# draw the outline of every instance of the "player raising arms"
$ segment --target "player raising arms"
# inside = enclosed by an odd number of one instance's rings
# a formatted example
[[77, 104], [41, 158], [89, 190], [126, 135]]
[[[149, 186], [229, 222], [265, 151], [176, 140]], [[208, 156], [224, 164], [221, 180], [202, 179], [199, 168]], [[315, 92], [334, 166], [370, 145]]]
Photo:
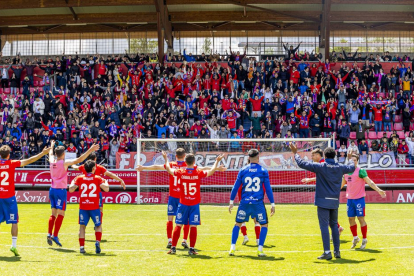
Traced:
[[[325, 159], [323, 157], [323, 153], [322, 149], [318, 148], [313, 150], [312, 149], [311, 155], [312, 161], [316, 163], [321, 163], [325, 162]], [[306, 178], [302, 179], [302, 183], [309, 183], [316, 182], [316, 177], [312, 177], [314, 178]], [[338, 222], [338, 226], [339, 236], [344, 230], [344, 228]]]
[[355, 164], [355, 169], [354, 173], [344, 175], [342, 182], [342, 188], [347, 185], [346, 193], [347, 201], [347, 214], [349, 219], [350, 227], [351, 231], [353, 235], [353, 242], [351, 248], [352, 249], [356, 247], [360, 240], [357, 234], [357, 225], [355, 219], [356, 216], [360, 224], [362, 234], [363, 238], [362, 243], [360, 249], [365, 249], [367, 244], [367, 225], [365, 221], [365, 184], [368, 184], [372, 189], [376, 191], [384, 198], [386, 197], [386, 192], [380, 189], [368, 176], [366, 170], [358, 167], [359, 156], [356, 152], [348, 155]]
[[[123, 189], [125, 190], [126, 188], [125, 182], [123, 180], [113, 173], [109, 172], [106, 168], [96, 163], [97, 159], [97, 156], [95, 152], [92, 152], [87, 158], [86, 160], [91, 160], [95, 162], [96, 164], [96, 168], [94, 174], [102, 177], [106, 176], [115, 180], [119, 182]], [[85, 166], [83, 165], [80, 166], [72, 165], [72, 169], [80, 171], [81, 173], [85, 175], [86, 173]], [[99, 194], [100, 204], [101, 222], [102, 224], [103, 212], [103, 203], [102, 192], [100, 192]]]
[[[169, 175], [169, 190], [168, 209], [167, 213], [168, 219], [166, 228], [168, 241], [167, 248], [171, 248], [172, 244], [173, 220], [176, 215], [178, 206], [180, 202], [180, 184], [177, 176]], [[177, 148], [176, 151], [176, 162], [169, 162], [170, 169], [175, 169], [186, 168], [185, 158], [186, 154], [184, 148]], [[138, 171], [148, 170], [152, 171], [159, 170], [166, 170], [166, 165], [159, 165], [143, 166], [139, 165], [136, 169]], [[184, 234], [182, 245], [184, 248], [188, 248], [187, 240], [190, 226], [187, 224], [183, 226]], [[216, 169], [219, 171], [225, 171], [226, 169], [223, 165]], [[201, 170], [210, 170], [210, 167], [197, 167]], [[195, 165], [194, 168], [197, 168]]]
[[85, 228], [91, 218], [95, 225], [95, 234], [96, 240], [95, 245], [96, 249], [95, 251], [98, 255], [101, 251], [100, 244], [102, 235], [101, 216], [99, 205], [100, 201], [99, 196], [100, 188], [106, 192], [109, 192], [109, 186], [106, 180], [96, 174], [95, 175], [96, 163], [92, 160], [85, 161], [84, 167], [86, 174], [78, 176], [73, 180], [69, 188], [70, 193], [74, 192], [79, 187], [80, 196], [79, 209], [79, 224], [80, 226], [79, 235], [80, 253], [85, 253], [84, 245], [85, 243]]
[[249, 164], [243, 168], [239, 172], [231, 193], [230, 199], [229, 212], [231, 213], [233, 207], [233, 203], [240, 186], [242, 186], [242, 190], [240, 204], [237, 211], [236, 219], [236, 223], [233, 229], [232, 236], [231, 247], [229, 255], [234, 257], [235, 251], [235, 245], [237, 241], [240, 229], [243, 222], [247, 222], [250, 216], [257, 219], [261, 226], [261, 230], [259, 239], [258, 254], [259, 257], [263, 257], [267, 256], [263, 252], [263, 247], [268, 231], [268, 220], [267, 213], [264, 202], [264, 193], [266, 192], [268, 198], [271, 204], [271, 217], [275, 212], [275, 207], [273, 193], [270, 184], [268, 171], [259, 164], [259, 151], [256, 149], [252, 149], [248, 151], [249, 160]]
[[15, 175], [15, 169], [18, 167], [23, 167], [37, 161], [49, 152], [50, 148], [46, 148], [40, 153], [27, 159], [21, 160], [11, 160], [10, 155], [11, 149], [7, 144], [0, 147], [0, 219], [0, 223], [5, 222], [8, 224], [12, 224], [11, 232], [12, 238], [12, 245], [10, 249], [16, 256], [20, 256], [17, 249], [18, 223], [19, 220], [17, 202], [15, 196], [15, 185], [14, 181]]
[[49, 153], [50, 171], [52, 180], [51, 189], [50, 187], [49, 195], [51, 206], [52, 214], [49, 219], [48, 233], [47, 238], [47, 244], [52, 245], [54, 241], [58, 246], [63, 247], [59, 240], [58, 235], [60, 229], [65, 215], [67, 195], [67, 184], [68, 179], [67, 174], [68, 167], [82, 162], [93, 152], [99, 150], [99, 145], [97, 144], [92, 145], [83, 155], [73, 160], [69, 160], [65, 161], [65, 146], [57, 146], [54, 150], [55, 142], [52, 139], [51, 146]]
[[190, 225], [190, 244], [189, 255], [194, 255], [198, 254], [194, 249], [197, 237], [197, 225], [200, 225], [200, 210], [199, 205], [201, 198], [200, 193], [201, 179], [213, 175], [217, 168], [219, 162], [223, 159], [224, 155], [218, 156], [211, 170], [203, 171], [195, 167], [195, 156], [192, 154], [187, 154], [185, 157], [186, 168], [180, 169], [172, 169], [169, 164], [166, 152], [162, 152], [165, 162], [165, 168], [169, 174], [177, 177], [177, 182], [180, 186], [180, 204], [178, 205], [176, 219], [176, 226], [173, 233], [172, 244], [171, 248], [168, 254], [176, 254], [176, 245], [179, 239], [182, 226], [188, 224]]

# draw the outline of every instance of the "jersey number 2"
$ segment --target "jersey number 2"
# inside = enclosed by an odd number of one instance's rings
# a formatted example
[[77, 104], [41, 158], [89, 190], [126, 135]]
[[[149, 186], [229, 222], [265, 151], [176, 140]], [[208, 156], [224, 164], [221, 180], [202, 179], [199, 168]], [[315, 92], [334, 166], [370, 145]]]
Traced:
[[9, 178], [9, 173], [5, 171], [3, 171], [2, 173], [1, 171], [0, 177], [4, 179], [1, 180], [1, 182], [0, 186], [8, 186], [9, 184], [8, 180]]
[[245, 183], [247, 184], [245, 188], [245, 191], [250, 192], [258, 192], [260, 189], [260, 179], [259, 177], [255, 177], [252, 179], [251, 177], [247, 177], [246, 179], [245, 177]]
[[[97, 194], [96, 196], [95, 192], [97, 188], [96, 184], [93, 184], [93, 183], [89, 185], [89, 188], [87, 184], [82, 184], [81, 187], [82, 190], [81, 197], [97, 197]], [[89, 195], [87, 195], [88, 189], [90, 189]]]

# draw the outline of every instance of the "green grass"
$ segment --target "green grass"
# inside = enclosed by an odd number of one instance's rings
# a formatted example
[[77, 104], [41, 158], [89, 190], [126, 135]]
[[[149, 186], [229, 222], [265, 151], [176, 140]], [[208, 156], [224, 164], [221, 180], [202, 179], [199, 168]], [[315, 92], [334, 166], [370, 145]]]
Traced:
[[78, 236], [78, 205], [68, 205], [68, 210], [59, 236], [64, 248], [49, 247], [46, 242], [47, 225], [50, 214], [49, 204], [19, 204], [20, 217], [18, 246], [21, 258], [13, 257], [9, 249], [11, 243], [10, 226], [0, 225], [0, 267], [1, 275], [170, 275], [341, 275], [349, 274], [358, 275], [410, 275], [414, 267], [413, 257], [414, 235], [412, 231], [414, 224], [414, 205], [369, 204], [366, 209], [368, 228], [368, 249], [363, 251], [349, 249], [352, 240], [346, 216], [346, 206], [340, 205], [340, 223], [346, 228], [341, 237], [342, 259], [329, 261], [319, 261], [315, 258], [323, 252], [315, 207], [310, 205], [278, 205], [274, 216], [270, 218], [269, 233], [265, 248], [268, 258], [259, 259], [256, 255], [257, 249], [254, 245], [254, 226], [252, 222], [247, 223], [248, 232], [251, 242], [246, 246], [241, 246], [242, 234], [239, 239], [235, 258], [228, 256], [232, 228], [234, 224], [235, 212], [229, 215], [226, 206], [217, 206], [205, 205], [201, 207], [201, 224], [196, 247], [200, 254], [196, 256], [188, 256], [187, 252], [179, 248], [176, 256], [167, 255], [165, 230], [166, 212], [166, 205], [112, 205], [108, 204], [104, 206], [102, 254], [98, 255], [94, 254], [94, 239], [93, 228], [91, 223], [87, 228], [86, 256], [79, 253]]

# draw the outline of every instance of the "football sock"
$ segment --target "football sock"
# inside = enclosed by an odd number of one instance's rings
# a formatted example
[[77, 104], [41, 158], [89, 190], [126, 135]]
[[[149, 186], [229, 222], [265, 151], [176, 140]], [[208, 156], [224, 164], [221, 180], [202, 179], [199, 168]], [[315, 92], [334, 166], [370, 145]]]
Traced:
[[167, 238], [170, 240], [172, 238], [173, 226], [173, 222], [171, 221], [167, 221], [166, 227], [167, 231]]
[[13, 236], [12, 237], [12, 247], [17, 247], [17, 237]]
[[262, 252], [263, 250], [263, 246], [259, 245], [258, 247], [258, 251]]
[[235, 245], [237, 241], [239, 235], [240, 227], [236, 225], [235, 225], [232, 232], [232, 237], [231, 244]]
[[263, 246], [267, 235], [268, 229], [267, 227], [262, 227], [261, 229], [259, 241], [259, 246]]
[[340, 222], [337, 223], [339, 229], [341, 227], [339, 223]]
[[79, 238], [79, 241], [80, 247], [84, 247], [85, 242], [85, 238]]
[[187, 240], [188, 238], [190, 227], [190, 225], [188, 224], [186, 225], [184, 225], [183, 229], [184, 233], [183, 240]]
[[53, 231], [53, 228], [55, 223], [56, 217], [52, 215], [51, 215], [49, 219], [48, 235], [51, 236]]
[[241, 231], [244, 237], [245, 236], [247, 235], [247, 226], [246, 228], [245, 223], [243, 223], [241, 227]]
[[173, 232], [172, 246], [175, 247], [176, 247], [178, 241], [180, 236], [181, 228], [182, 227], [176, 226], [175, 227], [175, 228]]
[[364, 239], [368, 238], [367, 237], [367, 225], [363, 226], [361, 226], [361, 230], [363, 238]]
[[260, 239], [260, 233], [261, 229], [260, 224], [256, 223], [255, 228], [256, 239]]
[[56, 218], [53, 236], [56, 237], [58, 237], [58, 234], [62, 224], [64, 216], [60, 215], [59, 214], [57, 218]]
[[197, 236], [197, 227], [191, 227], [190, 230], [190, 248], [194, 248], [195, 244], [196, 244]]
[[95, 232], [96, 241], [100, 241], [99, 242], [101, 241], [102, 233], [103, 232]]
[[352, 226], [350, 226], [350, 230], [351, 230], [353, 236], [356, 237], [358, 236], [357, 231], [357, 224], [356, 224]]

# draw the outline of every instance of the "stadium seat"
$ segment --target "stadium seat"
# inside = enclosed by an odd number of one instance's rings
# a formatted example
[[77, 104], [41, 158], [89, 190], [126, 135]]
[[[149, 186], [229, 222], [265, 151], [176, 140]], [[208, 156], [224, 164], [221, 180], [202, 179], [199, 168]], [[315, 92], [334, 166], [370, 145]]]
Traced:
[[394, 126], [394, 130], [399, 131], [403, 130], [403, 126], [402, 123], [395, 123]]
[[379, 93], [378, 96], [379, 97], [385, 98], [385, 93]]
[[353, 139], [352, 140], [356, 139], [356, 132], [350, 132], [350, 136], [349, 139]]
[[400, 139], [404, 139], [405, 136], [404, 131], [397, 131], [397, 135], [398, 135]]
[[0, 94], [4, 93], [3, 92], [3, 88], [0, 88]]
[[33, 92], [37, 89], [33, 87], [30, 87], [29, 91], [30, 89], [30, 92]]
[[43, 87], [39, 87], [36, 89], [40, 92], [43, 91]]
[[392, 134], [392, 132], [391, 131], [387, 131], [386, 133], [388, 138], [390, 138]]
[[399, 123], [402, 122], [402, 115], [395, 115], [395, 123]]
[[43, 87], [45, 84], [43, 81], [40, 81], [39, 84], [39, 86]]
[[39, 87], [39, 82], [37, 81], [33, 81], [33, 86], [37, 87], [38, 85]]
[[368, 139], [373, 140], [377, 139], [377, 135], [375, 131], [372, 131], [368, 133]]
[[11, 89], [9, 88], [4, 88], [4, 89], [3, 93], [6, 94], [10, 94], [11, 93]]
[[338, 140], [336, 140], [336, 148], [339, 149], [340, 147], [340, 141]]

